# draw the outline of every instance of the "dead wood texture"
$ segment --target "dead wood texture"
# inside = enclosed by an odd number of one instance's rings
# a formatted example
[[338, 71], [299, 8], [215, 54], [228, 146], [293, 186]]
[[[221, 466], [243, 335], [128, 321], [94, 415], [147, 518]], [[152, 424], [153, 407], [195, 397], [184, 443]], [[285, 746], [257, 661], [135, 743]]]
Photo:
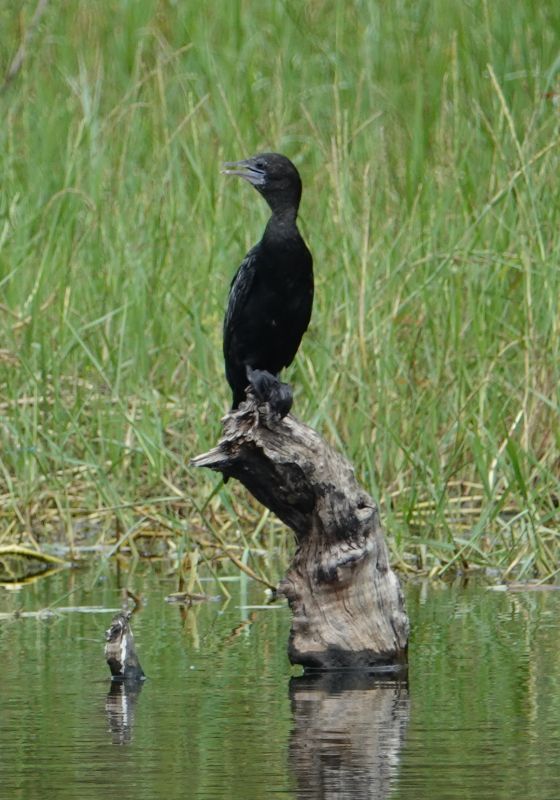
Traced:
[[216, 448], [192, 460], [194, 465], [222, 472], [225, 478], [235, 477], [258, 499], [295, 532], [297, 547], [292, 563], [278, 590], [288, 601], [293, 615], [289, 646], [291, 662], [318, 669], [349, 668], [393, 668], [406, 663], [408, 621], [398, 580], [390, 567], [376, 502], [357, 484], [352, 466], [314, 431], [291, 415], [281, 419], [271, 414], [267, 404], [258, 405], [251, 398], [223, 419], [223, 434]]

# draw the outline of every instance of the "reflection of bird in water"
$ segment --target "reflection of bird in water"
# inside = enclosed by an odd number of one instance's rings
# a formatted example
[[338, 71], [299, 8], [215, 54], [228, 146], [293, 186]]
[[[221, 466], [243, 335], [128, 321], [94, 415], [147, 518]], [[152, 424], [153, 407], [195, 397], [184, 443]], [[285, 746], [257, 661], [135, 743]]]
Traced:
[[232, 407], [236, 409], [245, 398], [245, 391], [250, 383], [258, 399], [269, 401], [272, 409], [284, 417], [292, 405], [291, 387], [278, 381], [278, 374], [293, 361], [310, 320], [313, 300], [313, 280], [312, 257], [298, 229], [296, 221], [302, 190], [299, 172], [287, 157], [274, 153], [264, 153], [242, 161], [226, 164], [225, 174], [241, 176], [254, 186], [265, 199], [272, 212], [261, 240], [247, 254], [232, 281], [224, 324], [224, 352], [226, 376], [233, 393]]

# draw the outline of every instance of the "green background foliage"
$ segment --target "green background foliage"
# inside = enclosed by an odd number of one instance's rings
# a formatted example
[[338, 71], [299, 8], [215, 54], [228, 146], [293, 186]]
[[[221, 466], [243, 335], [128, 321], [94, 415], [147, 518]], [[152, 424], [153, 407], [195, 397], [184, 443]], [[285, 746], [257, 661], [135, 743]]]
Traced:
[[[258, 507], [232, 486], [215, 489], [216, 480], [188, 470], [188, 459], [214, 444], [229, 398], [221, 357], [221, 323], [229, 282], [246, 249], [258, 239], [266, 218], [266, 206], [250, 188], [220, 176], [220, 163], [267, 149], [282, 151], [295, 161], [305, 182], [300, 224], [316, 261], [316, 300], [312, 324], [288, 378], [296, 388], [294, 411], [347, 453], [363, 483], [381, 503], [396, 560], [439, 571], [472, 564], [499, 565], [506, 572], [553, 574], [558, 556], [559, 438], [559, 317], [558, 89], [560, 10], [555, 4], [449, 0], [320, 2], [218, 0], [210, 4], [148, 0], [50, 3], [28, 40], [22, 69], [0, 94], [0, 404], [0, 475], [3, 516], [10, 534], [74, 535], [74, 520], [84, 513], [112, 509], [123, 531], [138, 522], [128, 504], [149, 504], [188, 539], [190, 520], [222, 526], [229, 541], [258, 520]], [[29, 26], [36, 5], [17, 1], [0, 9], [0, 68], [5, 74]]]

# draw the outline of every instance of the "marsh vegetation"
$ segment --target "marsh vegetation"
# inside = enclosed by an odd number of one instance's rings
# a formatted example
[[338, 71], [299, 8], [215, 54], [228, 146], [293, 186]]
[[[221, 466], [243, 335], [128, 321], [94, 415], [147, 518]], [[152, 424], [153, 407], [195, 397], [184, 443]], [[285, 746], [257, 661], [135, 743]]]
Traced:
[[[503, 576], [543, 578], [556, 573], [559, 553], [560, 205], [558, 200], [560, 7], [552, 4], [420, 0], [416, 2], [214, 2], [203, 11], [198, 4], [150, 0], [97, 2], [49, 3], [29, 40], [21, 67], [0, 94], [0, 487], [1, 541], [44, 547], [58, 539], [72, 549], [91, 541], [142, 551], [147, 541], [162, 540], [178, 559], [195, 548], [201, 559], [227, 547], [239, 562], [274, 579], [272, 562], [255, 562], [253, 553], [286, 547], [278, 525], [241, 490], [189, 471], [188, 458], [213, 446], [229, 399], [221, 355], [221, 321], [232, 272], [262, 229], [267, 209], [222, 179], [220, 163], [270, 148], [291, 156], [305, 180], [300, 223], [315, 260], [316, 298], [311, 327], [288, 377], [295, 388], [294, 412], [347, 454], [366, 490], [380, 501], [393, 559], [400, 568], [440, 574], [469, 567], [497, 568]], [[36, 7], [23, 1], [0, 9], [0, 69], [6, 75]]]

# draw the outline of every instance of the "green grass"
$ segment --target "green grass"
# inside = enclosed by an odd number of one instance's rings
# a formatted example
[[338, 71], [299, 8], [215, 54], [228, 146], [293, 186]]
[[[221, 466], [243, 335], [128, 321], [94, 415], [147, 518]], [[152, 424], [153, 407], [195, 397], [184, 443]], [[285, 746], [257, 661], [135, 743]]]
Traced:
[[[270, 522], [251, 535], [262, 511], [231, 483], [215, 492], [216, 478], [188, 469], [189, 458], [214, 444], [229, 398], [221, 356], [221, 321], [231, 275], [249, 246], [260, 237], [267, 207], [249, 187], [220, 176], [220, 163], [266, 149], [283, 151], [296, 162], [305, 181], [301, 225], [316, 262], [316, 300], [311, 328], [288, 378], [296, 388], [295, 412], [348, 454], [364, 484], [381, 502], [395, 560], [439, 572], [469, 565], [492, 566], [521, 576], [554, 574], [560, 550], [559, 296], [560, 290], [560, 112], [555, 93], [560, 87], [560, 7], [550, 4], [449, 0], [320, 2], [219, 0], [203, 10], [198, 4], [155, 0], [49, 3], [29, 46], [21, 71], [0, 96], [0, 500], [3, 529], [0, 539], [74, 537], [76, 520], [89, 513], [103, 519], [100, 536], [163, 520], [187, 545], [200, 525], [234, 542], [275, 544]], [[0, 68], [5, 74], [36, 6], [21, 1], [0, 10]]]

